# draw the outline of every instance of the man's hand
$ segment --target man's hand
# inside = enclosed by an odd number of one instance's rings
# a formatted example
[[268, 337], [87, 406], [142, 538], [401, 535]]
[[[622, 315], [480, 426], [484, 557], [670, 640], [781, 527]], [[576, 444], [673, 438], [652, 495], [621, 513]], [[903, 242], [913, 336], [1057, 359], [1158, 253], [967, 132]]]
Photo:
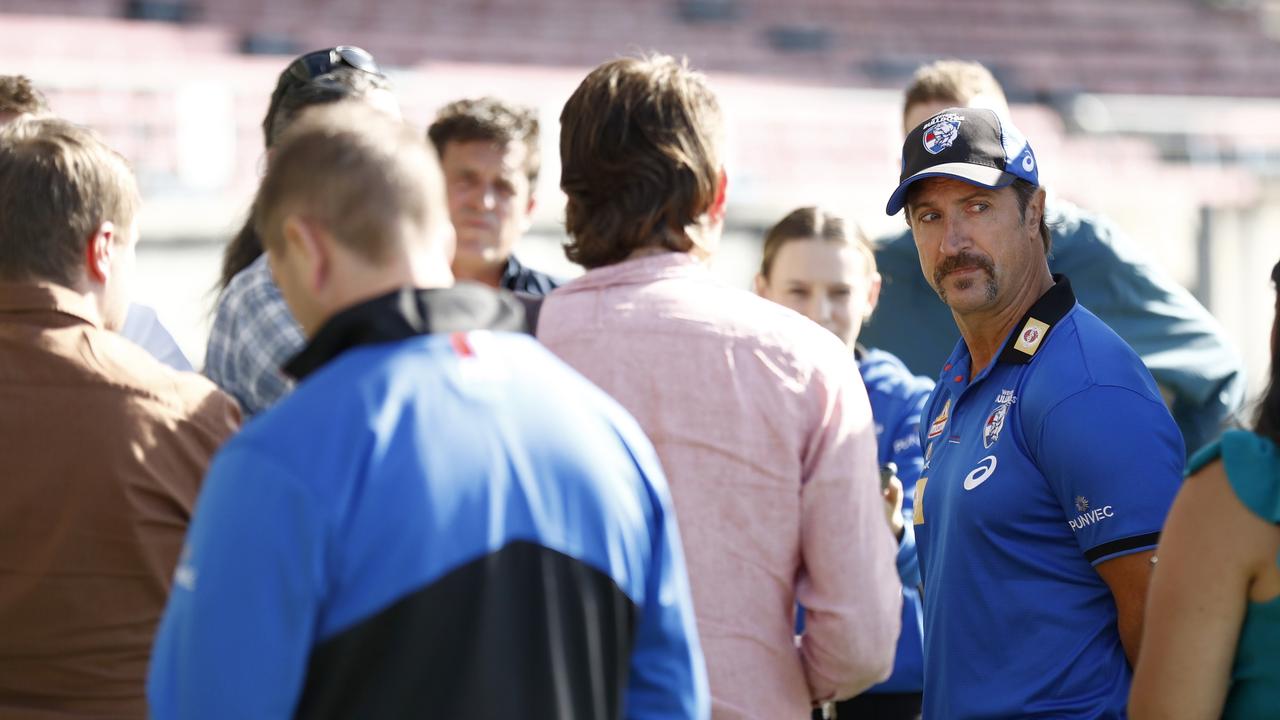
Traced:
[[903, 488], [900, 479], [896, 476], [897, 468], [895, 463], [890, 462], [881, 467], [882, 483], [882, 493], [886, 506], [886, 517], [896, 539], [901, 541], [905, 530], [902, 514], [903, 498]]

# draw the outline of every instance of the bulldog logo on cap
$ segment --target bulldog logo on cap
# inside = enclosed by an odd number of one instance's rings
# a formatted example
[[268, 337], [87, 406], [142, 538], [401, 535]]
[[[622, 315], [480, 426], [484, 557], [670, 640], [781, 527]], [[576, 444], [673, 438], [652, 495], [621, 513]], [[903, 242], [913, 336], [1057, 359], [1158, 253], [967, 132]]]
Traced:
[[922, 137], [924, 147], [931, 154], [937, 154], [952, 146], [959, 135], [959, 129], [963, 118], [954, 114], [936, 116], [931, 123], [925, 127]]

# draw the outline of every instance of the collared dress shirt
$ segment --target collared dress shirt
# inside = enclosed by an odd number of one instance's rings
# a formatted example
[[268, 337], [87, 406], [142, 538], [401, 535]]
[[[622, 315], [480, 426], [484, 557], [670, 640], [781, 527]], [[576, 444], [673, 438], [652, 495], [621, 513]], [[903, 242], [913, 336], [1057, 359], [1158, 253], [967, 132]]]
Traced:
[[[542, 307], [537, 336], [553, 351], [626, 406], [652, 440], [668, 476], [684, 546], [716, 718], [807, 719], [812, 702], [851, 695], [888, 676], [900, 627], [901, 588], [895, 564], [897, 546], [887, 526], [876, 466], [876, 441], [867, 396], [851, 354], [833, 335], [798, 314], [752, 294], [718, 285], [699, 261], [685, 253], [667, 253], [593, 270], [550, 294]], [[794, 631], [796, 601], [807, 609], [806, 629], [797, 646]]]
[[119, 334], [103, 329], [97, 308], [83, 296], [56, 284], [0, 284], [0, 474], [4, 489], [0, 504], [0, 718], [145, 718], [145, 680], [151, 647], [203, 475], [213, 453], [239, 426], [239, 413], [232, 400], [199, 375], [171, 370]]
[[292, 388], [293, 382], [283, 374], [280, 367], [305, 346], [305, 337], [273, 280], [265, 252], [231, 280], [220, 296], [206, 351], [204, 374], [235, 398], [247, 415], [253, 415], [271, 406]]

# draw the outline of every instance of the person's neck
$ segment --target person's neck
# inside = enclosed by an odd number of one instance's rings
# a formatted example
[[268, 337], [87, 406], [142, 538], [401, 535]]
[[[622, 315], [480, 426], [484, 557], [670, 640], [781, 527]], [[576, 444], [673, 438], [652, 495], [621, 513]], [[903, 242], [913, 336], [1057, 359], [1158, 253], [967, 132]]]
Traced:
[[501, 262], [494, 264], [474, 264], [463, 262], [458, 262], [456, 258], [452, 269], [454, 277], [457, 281], [467, 281], [481, 283], [494, 288], [499, 288], [508, 260], [504, 258]]
[[971, 361], [969, 380], [973, 379], [999, 354], [1009, 333], [1028, 311], [1055, 283], [1047, 267], [1035, 274], [1033, 281], [1024, 283], [1008, 301], [991, 309], [964, 314], [953, 311], [953, 315], [970, 355]]

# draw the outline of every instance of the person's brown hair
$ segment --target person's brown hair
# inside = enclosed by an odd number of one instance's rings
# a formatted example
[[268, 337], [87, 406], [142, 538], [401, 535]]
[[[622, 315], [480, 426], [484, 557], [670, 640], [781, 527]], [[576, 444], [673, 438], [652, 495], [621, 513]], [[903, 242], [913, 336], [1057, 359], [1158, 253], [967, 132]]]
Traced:
[[760, 274], [766, 281], [770, 278], [773, 263], [780, 249], [790, 241], [817, 239], [856, 248], [866, 261], [869, 274], [876, 271], [876, 262], [869, 240], [857, 224], [847, 221], [843, 216], [816, 206], [806, 206], [792, 211], [769, 229], [765, 234]]
[[26, 114], [41, 115], [49, 113], [49, 106], [44, 96], [25, 75], [0, 75], [0, 114], [12, 114], [19, 115]]
[[439, 222], [447, 222], [447, 211], [443, 205], [443, 182], [437, 161], [423, 138], [409, 125], [361, 102], [343, 102], [307, 110], [280, 138], [254, 203], [254, 227], [267, 249], [278, 249], [282, 240], [281, 225], [285, 216], [294, 213], [322, 225], [337, 241], [372, 263], [380, 263], [401, 239], [406, 224], [423, 231]]
[[951, 59], [937, 61], [918, 67], [905, 93], [903, 107], [904, 120], [908, 110], [917, 104], [932, 103], [941, 103], [958, 106], [967, 106], [973, 98], [981, 95], [996, 99], [1007, 106], [1007, 100], [1000, 84], [986, 67], [976, 62]]
[[446, 145], [451, 142], [463, 142], [482, 141], [505, 145], [515, 142], [522, 143], [526, 151], [524, 166], [531, 188], [536, 185], [540, 170], [540, 135], [538, 115], [534, 108], [505, 102], [492, 96], [455, 101], [441, 108], [428, 130], [428, 136], [439, 155], [443, 157]]
[[137, 183], [126, 159], [106, 145], [94, 131], [54, 117], [24, 117], [0, 129], [0, 280], [23, 282], [44, 280], [74, 287], [85, 264], [87, 243], [105, 221], [114, 223], [121, 243], [127, 239], [140, 205]]
[[721, 167], [719, 150], [722, 121], [720, 107], [704, 76], [667, 55], [654, 56], [618, 59], [604, 63], [588, 74], [567, 102], [560, 116], [561, 188], [567, 195], [566, 228], [571, 238], [565, 249], [568, 259], [589, 269], [621, 262], [640, 247], [656, 246], [687, 253], [695, 244], [687, 232], [716, 201]]

